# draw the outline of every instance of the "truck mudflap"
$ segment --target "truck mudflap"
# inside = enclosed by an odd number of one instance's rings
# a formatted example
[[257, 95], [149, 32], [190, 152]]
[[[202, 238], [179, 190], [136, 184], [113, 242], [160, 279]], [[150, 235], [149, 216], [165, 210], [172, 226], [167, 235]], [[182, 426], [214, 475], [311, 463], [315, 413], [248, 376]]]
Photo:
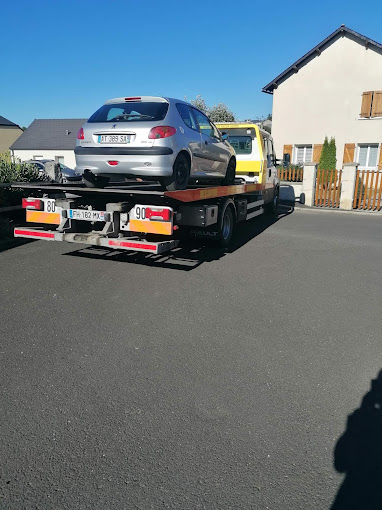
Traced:
[[57, 241], [64, 241], [72, 243], [77, 243], [89, 245], [99, 246], [112, 249], [151, 253], [154, 254], [161, 254], [178, 246], [179, 240], [172, 239], [158, 242], [150, 241], [136, 237], [113, 237], [113, 238], [96, 233], [67, 233], [45, 230], [37, 228], [22, 227], [14, 229], [14, 236], [19, 237], [38, 240]]

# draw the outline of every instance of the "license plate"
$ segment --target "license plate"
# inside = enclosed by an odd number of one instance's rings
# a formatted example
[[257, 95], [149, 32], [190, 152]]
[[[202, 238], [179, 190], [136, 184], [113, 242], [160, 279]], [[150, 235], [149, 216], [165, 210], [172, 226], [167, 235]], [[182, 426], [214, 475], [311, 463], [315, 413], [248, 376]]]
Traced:
[[89, 221], [93, 222], [98, 221], [106, 221], [105, 216], [106, 212], [104, 211], [89, 210], [81, 209], [69, 209], [68, 212], [68, 218], [71, 219]]
[[131, 135], [128, 135], [114, 134], [112, 135], [98, 135], [98, 143], [103, 144], [125, 144], [130, 143], [131, 137]]

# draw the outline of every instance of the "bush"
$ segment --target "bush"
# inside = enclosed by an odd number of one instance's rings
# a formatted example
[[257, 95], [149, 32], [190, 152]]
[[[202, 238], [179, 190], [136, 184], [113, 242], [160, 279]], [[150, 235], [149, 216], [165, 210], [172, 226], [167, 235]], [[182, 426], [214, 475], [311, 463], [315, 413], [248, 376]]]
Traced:
[[[26, 182], [43, 180], [38, 170], [34, 165], [21, 162], [13, 161], [12, 160], [10, 152], [3, 153], [0, 153], [0, 184], [9, 183]], [[20, 203], [21, 199], [25, 194], [22, 190], [6, 188], [0, 186], [0, 207], [15, 205]]]

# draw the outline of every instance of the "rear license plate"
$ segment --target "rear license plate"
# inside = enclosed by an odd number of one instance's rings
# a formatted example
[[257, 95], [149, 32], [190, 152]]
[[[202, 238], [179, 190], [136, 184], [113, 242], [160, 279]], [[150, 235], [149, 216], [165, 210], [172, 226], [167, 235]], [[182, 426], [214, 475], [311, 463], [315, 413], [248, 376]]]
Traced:
[[131, 137], [131, 135], [128, 135], [114, 134], [112, 135], [98, 135], [98, 143], [103, 144], [125, 144], [130, 143]]
[[68, 218], [71, 219], [89, 221], [93, 222], [98, 221], [106, 221], [105, 216], [106, 212], [104, 211], [89, 210], [81, 209], [69, 209], [68, 212]]

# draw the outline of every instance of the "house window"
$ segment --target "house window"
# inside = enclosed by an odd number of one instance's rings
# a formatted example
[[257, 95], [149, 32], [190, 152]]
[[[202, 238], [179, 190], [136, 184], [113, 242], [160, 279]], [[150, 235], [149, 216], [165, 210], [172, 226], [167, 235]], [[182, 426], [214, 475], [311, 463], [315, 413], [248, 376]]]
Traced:
[[382, 91], [369, 91], [362, 94], [362, 100], [360, 118], [369, 118], [382, 117]]
[[295, 146], [294, 159], [294, 163], [297, 164], [302, 164], [313, 161], [312, 160], [313, 149], [312, 145], [298, 145], [300, 146]]
[[360, 169], [377, 169], [378, 144], [370, 144], [368, 145], [358, 145], [358, 157], [357, 159]]

